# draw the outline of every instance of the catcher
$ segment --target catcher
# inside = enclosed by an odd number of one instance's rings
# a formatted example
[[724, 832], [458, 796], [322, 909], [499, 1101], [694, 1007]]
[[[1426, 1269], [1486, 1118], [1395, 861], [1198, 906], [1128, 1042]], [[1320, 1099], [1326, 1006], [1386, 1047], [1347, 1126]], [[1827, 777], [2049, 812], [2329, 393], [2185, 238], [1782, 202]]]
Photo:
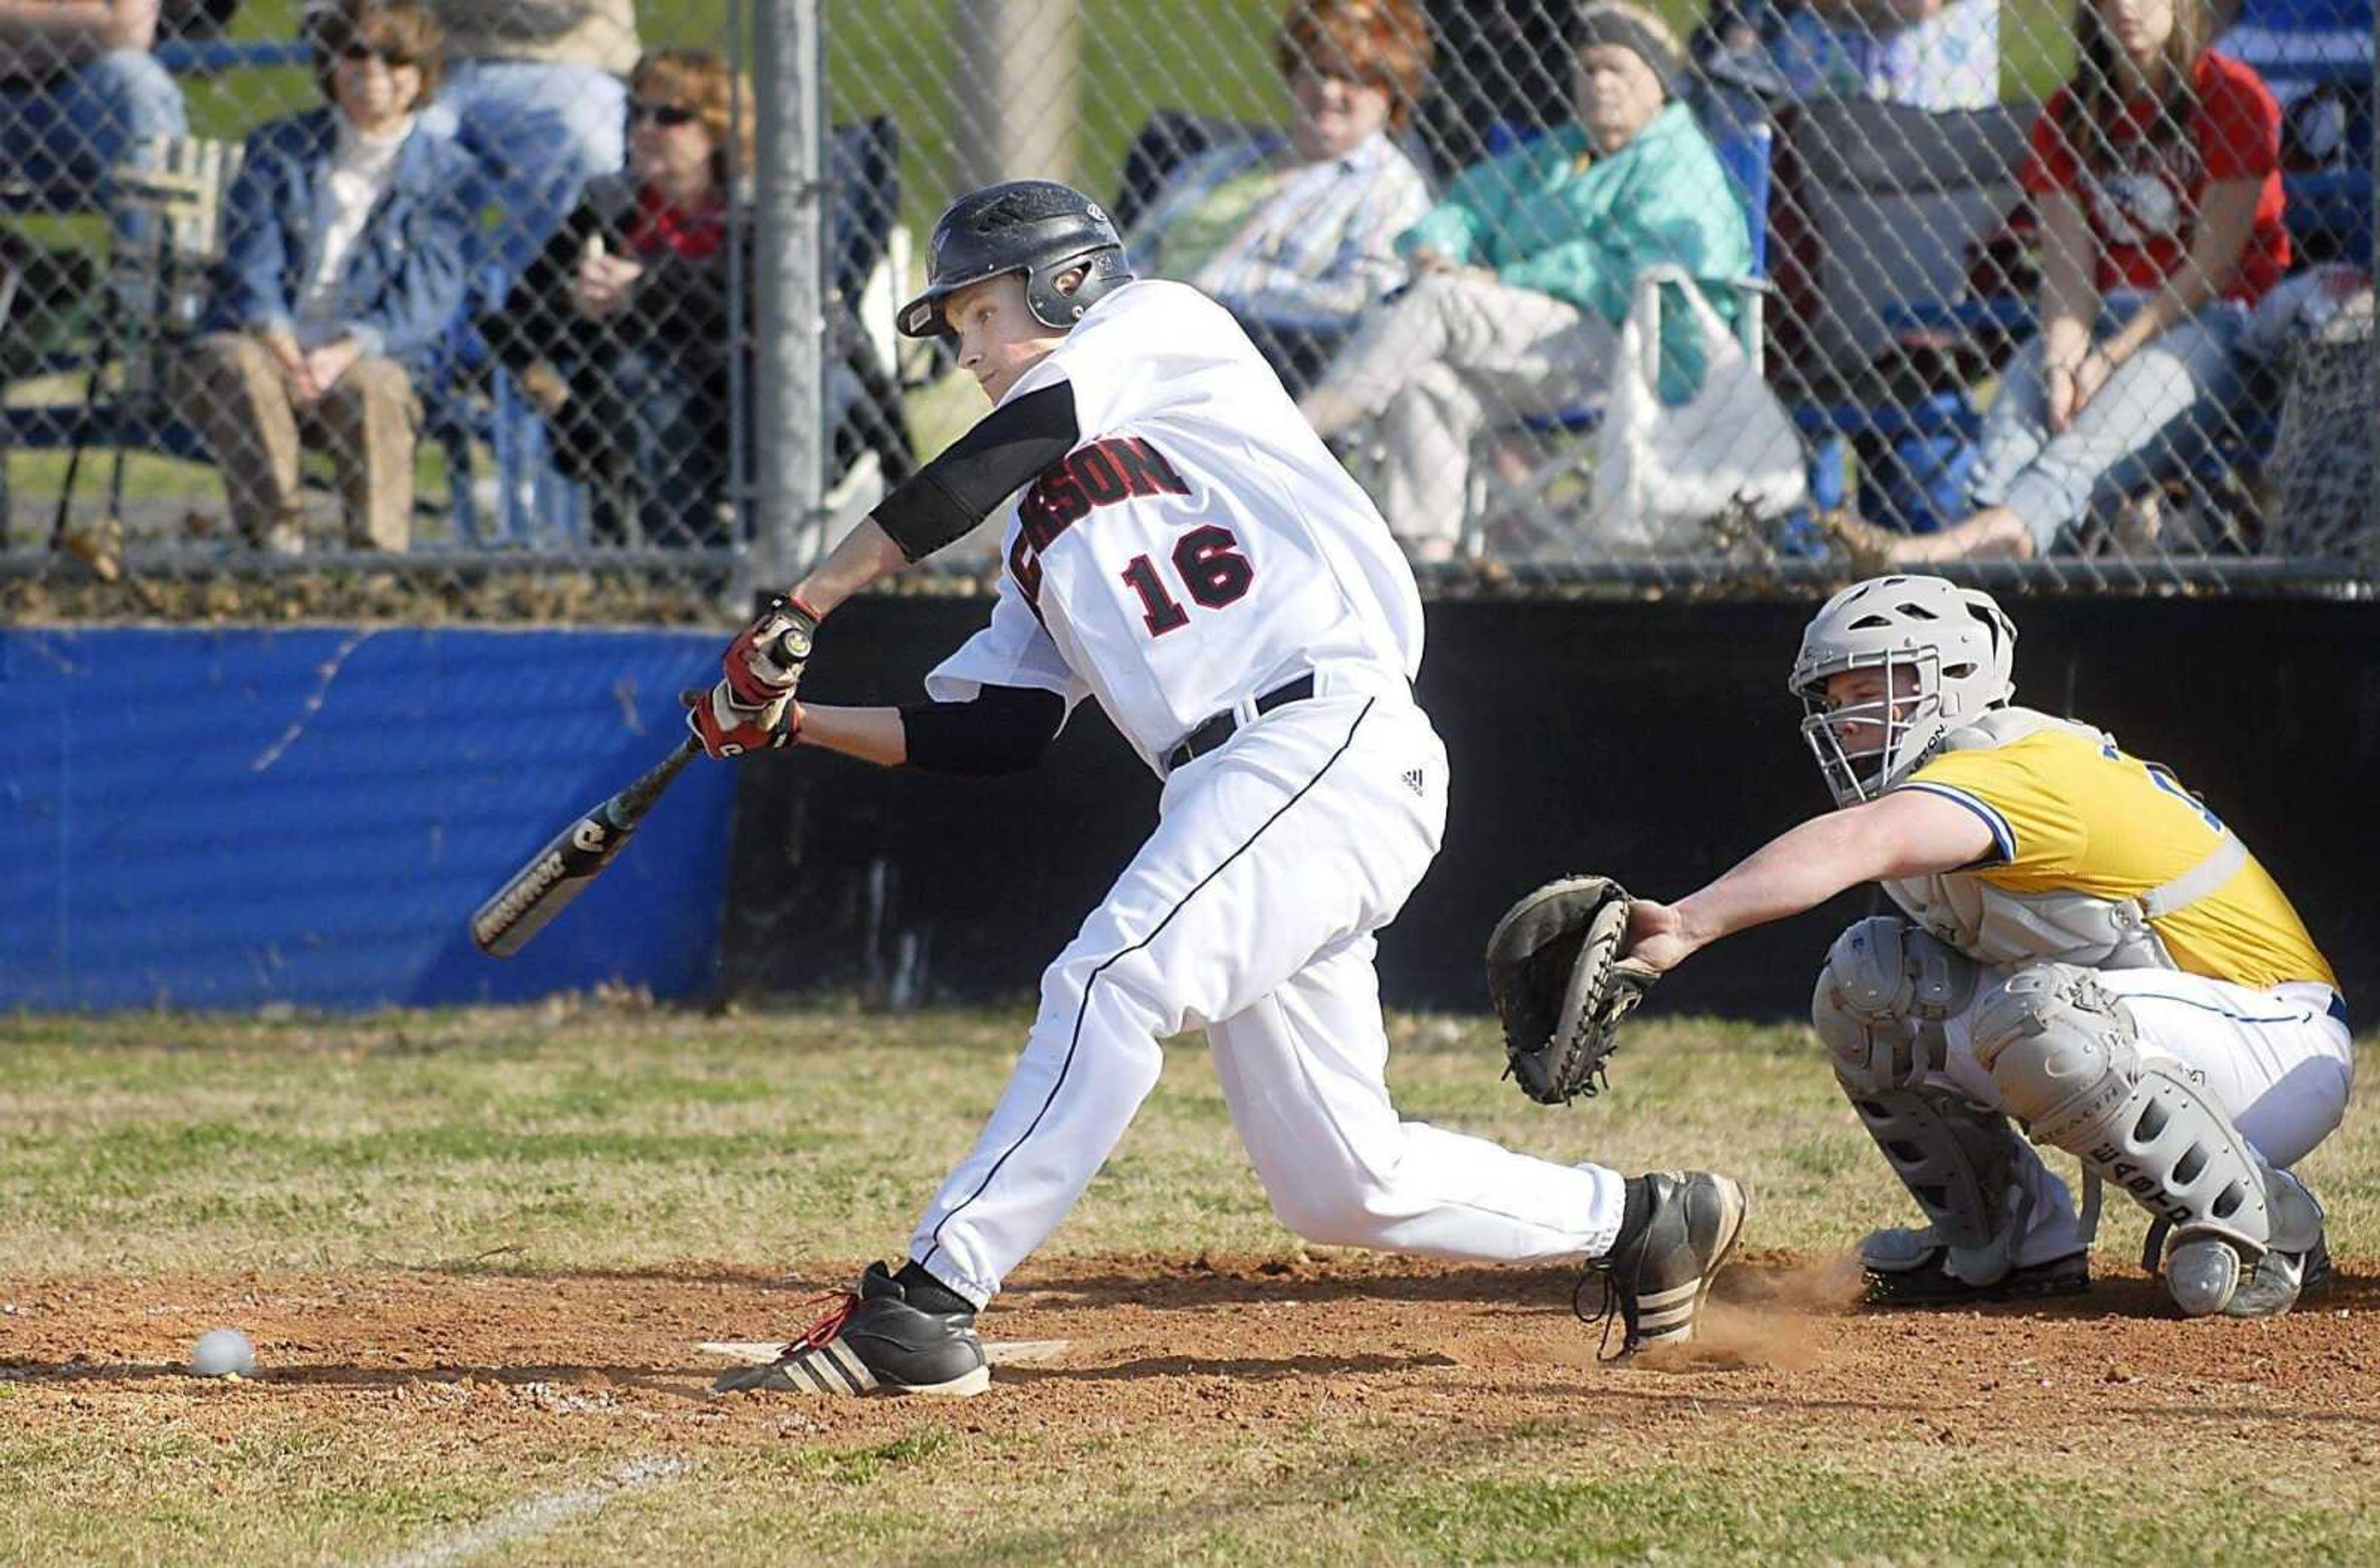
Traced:
[[[2164, 767], [2134, 759], [2099, 730], [2011, 705], [2013, 625], [1988, 596], [1932, 577], [1890, 576], [1861, 582], [1832, 598], [1807, 626], [1789, 683], [1807, 708], [1803, 732], [1840, 808], [1780, 835], [1709, 885], [1673, 904], [1634, 902], [1620, 962], [1637, 989], [1726, 934], [1806, 910], [1861, 881], [1876, 881], [1907, 917], [1859, 920], [1834, 942], [1817, 980], [1812, 1016], [1843, 1089], [1929, 1223], [1872, 1234], [1860, 1247], [1871, 1303], [1918, 1306], [2071, 1294], [2086, 1289], [2098, 1183], [2114, 1183], [2155, 1215], [2144, 1261], [2185, 1314], [2263, 1317], [2283, 1313], [2328, 1273], [2322, 1208], [2289, 1170], [2340, 1123], [2351, 1087], [2351, 1033], [2333, 972], [2278, 886], [2230, 830]], [[2012, 1115], [2033, 1141], [2077, 1155], [2086, 1175], [2083, 1209], [2010, 1124]]]

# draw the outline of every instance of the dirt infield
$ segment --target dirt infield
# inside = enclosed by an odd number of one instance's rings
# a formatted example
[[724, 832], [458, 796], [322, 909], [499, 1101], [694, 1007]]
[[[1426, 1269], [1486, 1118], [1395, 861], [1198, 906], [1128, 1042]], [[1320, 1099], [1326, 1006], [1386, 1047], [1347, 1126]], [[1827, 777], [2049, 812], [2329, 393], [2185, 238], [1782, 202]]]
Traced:
[[[1334, 1401], [1354, 1403], [1374, 1422], [1512, 1430], [1535, 1422], [1604, 1425], [1665, 1446], [1859, 1447], [1887, 1429], [1947, 1447], [2118, 1454], [2151, 1424], [2165, 1442], [2257, 1440], [2311, 1465], [2367, 1465], [2380, 1456], [2380, 1269], [2349, 1259], [2322, 1297], [2277, 1322], [2181, 1321], [2144, 1278], [2121, 1274], [2076, 1300], [1953, 1313], [1854, 1311], [1843, 1268], [1775, 1253], [1748, 1257], [1724, 1279], [1701, 1343], [1691, 1354], [1598, 1366], [1597, 1331], [1571, 1317], [1569, 1273], [1474, 1270], [1336, 1253], [1304, 1262], [1063, 1257], [1027, 1269], [983, 1324], [989, 1340], [1067, 1340], [1054, 1359], [1001, 1368], [990, 1397], [954, 1403], [710, 1396], [708, 1382], [726, 1363], [696, 1348], [704, 1340], [784, 1338], [806, 1324], [813, 1285], [723, 1267], [530, 1277], [474, 1272], [192, 1276], [0, 1285], [0, 1380], [16, 1386], [0, 1417], [12, 1426], [167, 1423], [228, 1440], [255, 1420], [394, 1418], [395, 1437], [540, 1447], [560, 1431], [676, 1447], [889, 1438], [928, 1420], [956, 1420], [972, 1432], [1175, 1432], [1185, 1423], [1288, 1430]], [[178, 1366], [200, 1331], [240, 1325], [260, 1352], [253, 1380], [215, 1383], [184, 1377]]]

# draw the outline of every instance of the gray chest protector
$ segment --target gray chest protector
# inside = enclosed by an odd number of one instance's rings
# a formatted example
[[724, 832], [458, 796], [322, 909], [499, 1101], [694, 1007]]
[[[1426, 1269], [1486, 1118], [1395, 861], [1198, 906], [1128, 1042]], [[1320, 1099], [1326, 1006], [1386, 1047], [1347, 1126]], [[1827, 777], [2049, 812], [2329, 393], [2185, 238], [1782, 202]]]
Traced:
[[[1884, 882], [1886, 893], [1915, 923], [1953, 948], [1987, 966], [2010, 968], [2039, 962], [2058, 962], [2088, 968], [2177, 968], [2149, 921], [2208, 896], [2230, 880], [2249, 858], [2245, 845], [2227, 830], [2210, 854], [2173, 881], [2136, 897], [2110, 898], [2068, 891], [2020, 894], [1993, 886], [1978, 876], [1958, 872]], [[1986, 711], [1973, 723], [1949, 733], [1941, 744], [1944, 751], [1992, 749], [2047, 730], [2065, 731], [2102, 747], [2113, 747], [2112, 737], [2095, 729], [2019, 707]]]

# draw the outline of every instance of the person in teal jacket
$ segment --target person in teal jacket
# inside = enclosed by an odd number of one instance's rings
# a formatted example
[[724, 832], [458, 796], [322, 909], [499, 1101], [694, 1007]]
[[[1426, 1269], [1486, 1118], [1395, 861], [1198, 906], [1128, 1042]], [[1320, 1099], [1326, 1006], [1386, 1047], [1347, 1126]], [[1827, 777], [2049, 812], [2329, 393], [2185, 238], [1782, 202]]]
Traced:
[[[1638, 273], [1655, 262], [1682, 265], [1723, 316], [1735, 312], [1733, 281], [1752, 265], [1744, 211], [1709, 142], [1679, 96], [1684, 56], [1675, 34], [1651, 11], [1609, 0], [1582, 7], [1573, 21], [1575, 120], [1460, 176], [1446, 199], [1397, 241], [1416, 280], [1369, 320], [1300, 406], [1326, 439], [1376, 419], [1387, 456], [1378, 498], [1393, 531], [1416, 561], [1451, 559], [1460, 538], [1475, 440], [1487, 432], [1598, 399], [1607, 385]], [[1661, 385], [1665, 397], [1682, 401], [1700, 383], [1699, 334], [1689, 312], [1678, 302], [1663, 312]]]

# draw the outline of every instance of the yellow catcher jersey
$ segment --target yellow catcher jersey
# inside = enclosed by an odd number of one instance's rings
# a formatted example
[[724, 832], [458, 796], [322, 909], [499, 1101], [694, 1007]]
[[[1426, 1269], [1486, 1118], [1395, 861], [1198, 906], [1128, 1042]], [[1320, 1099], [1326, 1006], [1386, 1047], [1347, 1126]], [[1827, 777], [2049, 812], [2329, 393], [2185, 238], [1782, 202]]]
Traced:
[[[2225, 825], [2168, 771], [2068, 729], [2046, 729], [1991, 748], [1947, 752], [1914, 772], [1906, 785], [1944, 796], [1973, 810], [1992, 829], [1999, 861], [1967, 873], [2012, 893], [2072, 893], [2107, 899], [2134, 899], [2176, 881], [2207, 859], [2224, 840]], [[2336, 976], [2289, 900], [2265, 869], [2251, 857], [2213, 893], [2149, 921], [2177, 966], [2184, 971], [2257, 989], [2291, 981], [2317, 981], [2337, 987]]]

